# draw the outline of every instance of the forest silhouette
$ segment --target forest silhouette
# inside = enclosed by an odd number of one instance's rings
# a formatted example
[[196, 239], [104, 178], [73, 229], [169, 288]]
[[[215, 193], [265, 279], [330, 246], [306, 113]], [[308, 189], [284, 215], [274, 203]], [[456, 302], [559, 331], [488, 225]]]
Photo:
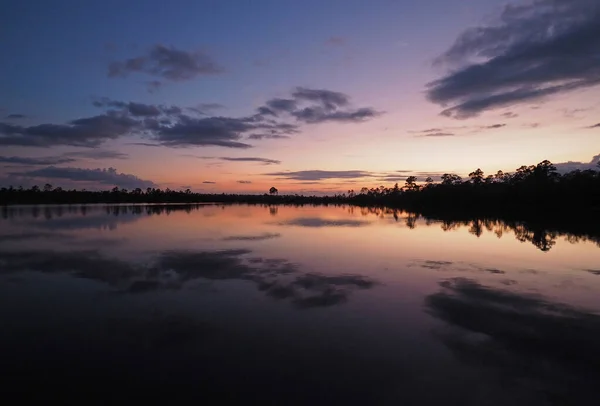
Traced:
[[28, 189], [11, 187], [0, 189], [0, 205], [29, 204], [81, 204], [104, 203], [211, 203], [286, 204], [350, 204], [359, 206], [394, 207], [434, 216], [452, 215], [465, 216], [482, 215], [491, 216], [506, 215], [535, 216], [543, 214], [562, 215], [567, 214], [600, 214], [600, 164], [597, 169], [576, 170], [561, 175], [550, 161], [545, 160], [536, 165], [522, 166], [511, 173], [498, 172], [487, 176], [479, 169], [470, 173], [466, 179], [456, 174], [446, 173], [441, 178], [441, 182], [435, 182], [429, 177], [422, 182], [415, 176], [408, 177], [402, 187], [397, 183], [392, 187], [364, 187], [358, 191], [353, 190], [329, 196], [312, 196], [280, 193], [274, 186], [265, 194], [218, 194], [194, 193], [190, 189], [178, 190], [154, 188], [126, 190], [117, 187], [103, 191], [69, 190], [47, 184], [42, 187], [34, 186]]

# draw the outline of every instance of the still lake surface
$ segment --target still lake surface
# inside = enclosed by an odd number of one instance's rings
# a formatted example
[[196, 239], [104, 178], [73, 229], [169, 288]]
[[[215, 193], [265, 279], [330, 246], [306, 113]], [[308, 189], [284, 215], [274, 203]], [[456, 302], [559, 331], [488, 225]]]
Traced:
[[344, 207], [214, 205], [92, 206], [18, 206], [0, 208], [0, 375], [3, 394], [38, 395], [47, 399], [57, 394], [87, 399], [166, 398], [292, 404], [549, 405], [598, 405], [600, 389], [600, 239], [557, 233], [499, 221], [439, 222], [402, 212]]

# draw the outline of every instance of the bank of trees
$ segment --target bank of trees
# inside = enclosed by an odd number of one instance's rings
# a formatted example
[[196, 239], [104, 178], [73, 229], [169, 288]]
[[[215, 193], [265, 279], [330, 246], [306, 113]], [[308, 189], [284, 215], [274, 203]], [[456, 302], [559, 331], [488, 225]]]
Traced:
[[488, 176], [479, 169], [472, 172], [464, 179], [456, 174], [449, 173], [442, 176], [440, 182], [434, 182], [432, 178], [419, 179], [414, 176], [408, 177], [403, 185], [372, 187], [364, 187], [357, 192], [350, 190], [346, 193], [329, 196], [308, 196], [280, 194], [274, 186], [267, 193], [253, 195], [193, 193], [190, 189], [177, 191], [168, 189], [151, 188], [127, 190], [116, 187], [106, 191], [67, 190], [47, 184], [42, 187], [35, 186], [28, 189], [10, 187], [0, 189], [0, 204], [76, 204], [99, 203], [198, 203], [202, 202], [268, 204], [342, 204], [346, 203], [364, 206], [382, 206], [397, 207], [422, 213], [449, 212], [458, 212], [474, 214], [500, 214], [504, 212], [543, 212], [567, 210], [581, 212], [600, 212], [600, 166], [595, 170], [578, 170], [560, 175], [550, 161], [543, 161], [536, 165], [523, 166], [510, 173], [497, 172]]
[[577, 170], [562, 175], [557, 172], [555, 166], [546, 160], [536, 165], [522, 166], [512, 173], [499, 172], [487, 176], [479, 169], [470, 173], [466, 179], [454, 174], [444, 174], [439, 183], [434, 183], [431, 178], [426, 178], [424, 183], [419, 183], [417, 178], [409, 176], [401, 188], [397, 183], [394, 187], [364, 188], [357, 194], [352, 190], [348, 191], [349, 201], [362, 205], [375, 203], [390, 206], [396, 206], [421, 212], [442, 211], [493, 213], [517, 211], [540, 212], [552, 210], [571, 210], [600, 211], [600, 166], [595, 170]]

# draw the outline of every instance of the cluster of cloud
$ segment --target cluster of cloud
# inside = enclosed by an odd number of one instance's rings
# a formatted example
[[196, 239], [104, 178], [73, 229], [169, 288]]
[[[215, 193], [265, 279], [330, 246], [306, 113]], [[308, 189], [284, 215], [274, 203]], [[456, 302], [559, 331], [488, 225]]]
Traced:
[[458, 118], [468, 118], [490, 110], [526, 102], [538, 101], [543, 98], [579, 89], [586, 89], [600, 84], [600, 66], [597, 61], [600, 50], [600, 4], [597, 0], [533, 0], [526, 4], [519, 5], [507, 4], [496, 22], [491, 25], [472, 28], [462, 33], [455, 42], [436, 62], [450, 67], [450, 71], [446, 76], [427, 84], [427, 95], [429, 100], [445, 107], [443, 115]]
[[379, 116], [381, 113], [371, 108], [359, 108], [357, 109], [349, 108], [350, 102], [349, 97], [343, 93], [322, 89], [312, 89], [301, 87], [297, 87], [292, 93], [290, 98], [275, 98], [268, 101], [258, 109], [259, 114], [266, 116], [280, 117], [287, 115], [293, 117], [299, 122], [308, 123], [337, 122], [361, 122]]
[[222, 73], [224, 70], [220, 65], [213, 61], [211, 57], [204, 53], [199, 51], [191, 52], [178, 49], [174, 47], [170, 47], [160, 44], [156, 44], [142, 55], [120, 61], [116, 61], [109, 64], [108, 69], [108, 78], [123, 77], [137, 73], [145, 74], [149, 76], [161, 79], [148, 81], [149, 90], [155, 90], [162, 86], [164, 80], [173, 82], [190, 80], [203, 75], [212, 75]]
[[92, 103], [97, 107], [107, 109], [103, 114], [71, 121], [65, 124], [43, 124], [31, 126], [21, 126], [8, 123], [0, 123], [0, 145], [13, 146], [46, 147], [63, 145], [94, 148], [106, 141], [126, 136], [139, 135], [151, 141], [140, 144], [172, 147], [215, 146], [244, 149], [253, 146], [244, 141], [248, 139], [279, 138], [286, 138], [299, 132], [301, 124], [314, 124], [328, 122], [343, 122], [358, 123], [377, 117], [380, 113], [371, 108], [351, 108], [348, 96], [342, 93], [321, 89], [299, 88], [293, 90], [289, 99], [270, 99], [252, 115], [243, 117], [205, 116], [197, 111], [174, 106], [169, 106], [117, 101], [105, 98], [96, 100]]
[[95, 169], [87, 169], [71, 167], [63, 167], [50, 166], [25, 172], [17, 172], [9, 174], [15, 176], [48, 180], [55, 179], [79, 182], [96, 183], [94, 184], [113, 186], [130, 189], [137, 188], [158, 187], [155, 183], [151, 181], [141, 179], [134, 175], [122, 173], [118, 173], [115, 168]]

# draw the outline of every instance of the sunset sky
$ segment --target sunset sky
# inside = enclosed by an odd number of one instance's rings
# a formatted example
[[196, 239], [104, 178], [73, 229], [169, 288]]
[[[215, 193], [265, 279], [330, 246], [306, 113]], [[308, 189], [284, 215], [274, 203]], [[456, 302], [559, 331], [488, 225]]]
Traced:
[[43, 185], [93, 189], [155, 187], [210, 192], [264, 193], [273, 185], [282, 193], [331, 193], [368, 186], [391, 185], [415, 174], [420, 180], [450, 172], [464, 176], [478, 167], [488, 174], [550, 159], [561, 170], [592, 167], [600, 157], [600, 0], [543, 0], [509, 3], [499, 0], [384, 0], [125, 1], [5, 1], [0, 8], [0, 186]]

